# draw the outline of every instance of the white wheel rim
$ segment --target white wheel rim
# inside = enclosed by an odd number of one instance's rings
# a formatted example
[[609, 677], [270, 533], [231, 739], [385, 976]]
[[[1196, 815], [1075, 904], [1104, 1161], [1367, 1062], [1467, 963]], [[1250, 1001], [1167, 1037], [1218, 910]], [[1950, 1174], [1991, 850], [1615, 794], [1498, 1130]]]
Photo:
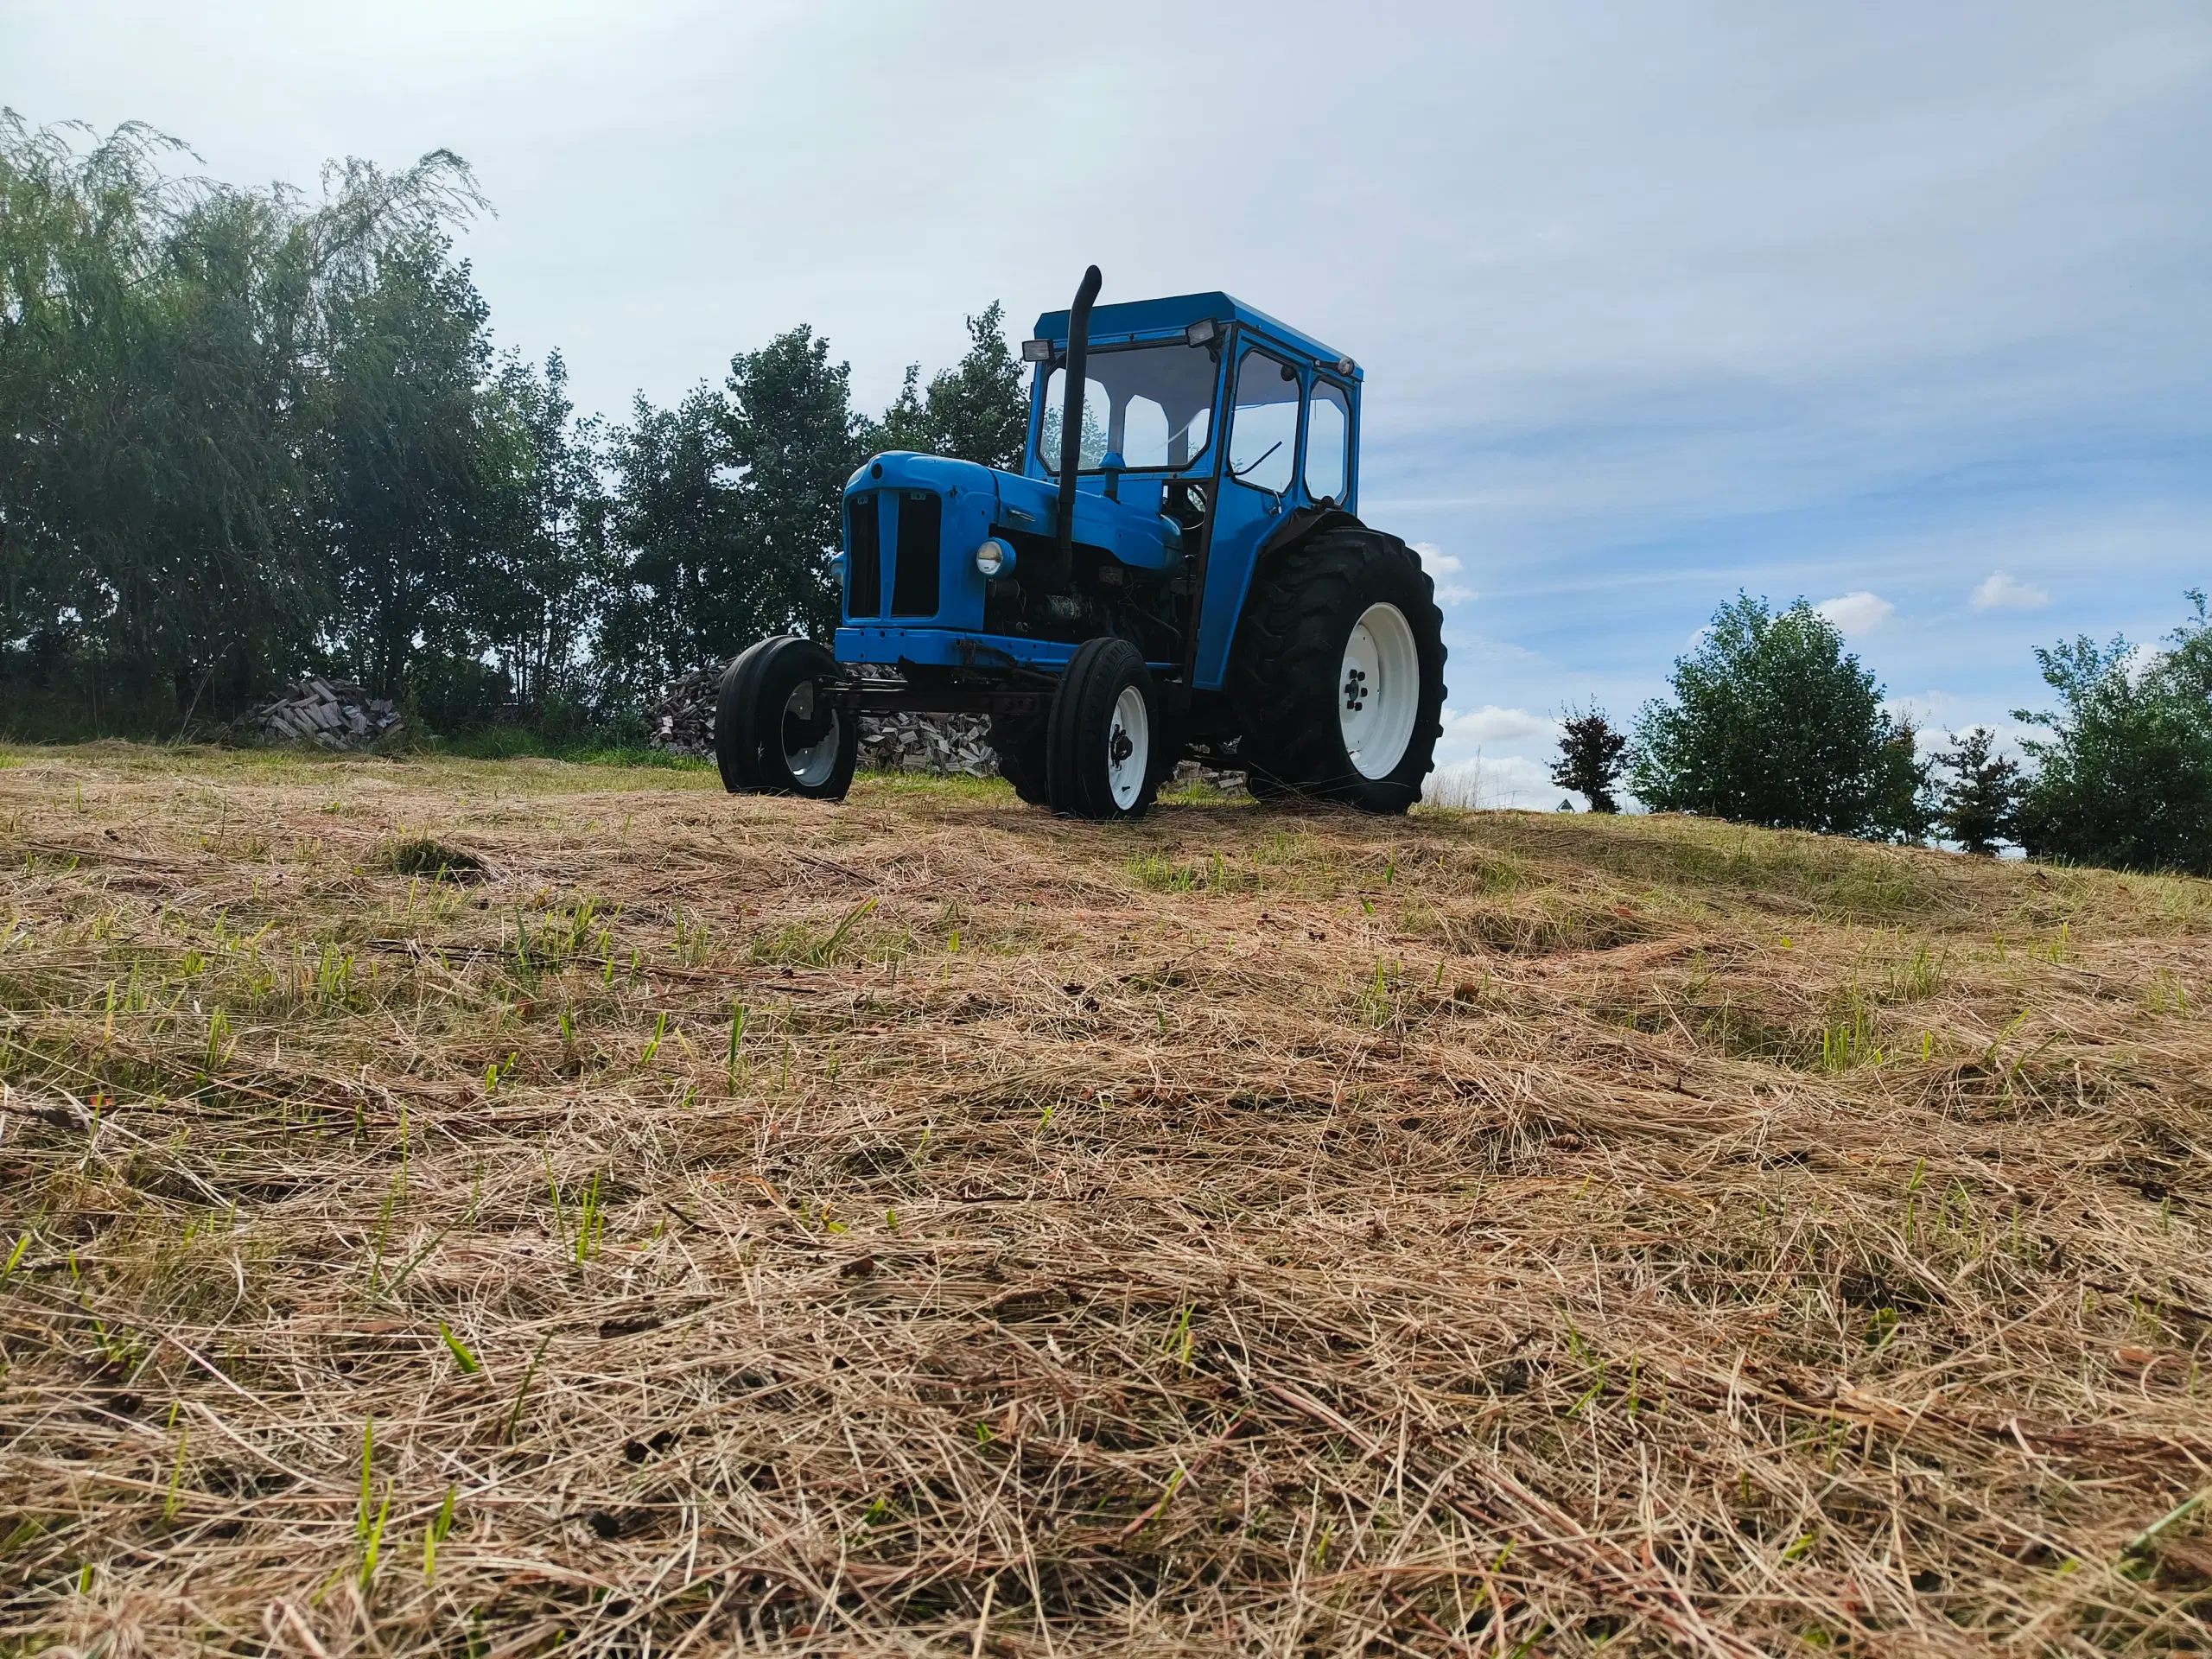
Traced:
[[1128, 810], [1134, 806], [1141, 794], [1149, 764], [1149, 715], [1145, 698], [1140, 687], [1133, 684], [1123, 688], [1115, 704], [1107, 744], [1108, 777], [1110, 795], [1117, 809]]
[[1420, 697], [1419, 656], [1412, 629], [1402, 612], [1395, 605], [1379, 603], [1370, 607], [1359, 618], [1348, 639], [1338, 679], [1337, 699], [1344, 744], [1353, 767], [1365, 779], [1378, 779], [1390, 776], [1404, 758], [1416, 723]]
[[801, 682], [789, 695], [782, 715], [780, 741], [786, 768], [796, 783], [806, 787], [818, 787], [826, 782], [835, 769], [842, 735], [840, 714], [832, 709], [826, 731], [810, 745], [794, 746], [790, 727], [795, 720], [804, 726], [811, 722], [816, 714], [816, 684], [810, 680]]

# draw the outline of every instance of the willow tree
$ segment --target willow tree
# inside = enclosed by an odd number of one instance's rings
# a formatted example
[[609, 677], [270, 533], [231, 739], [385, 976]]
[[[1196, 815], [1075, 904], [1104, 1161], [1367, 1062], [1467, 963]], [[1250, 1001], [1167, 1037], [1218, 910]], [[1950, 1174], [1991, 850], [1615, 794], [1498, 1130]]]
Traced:
[[397, 175], [354, 162], [327, 171], [320, 204], [283, 188], [244, 191], [178, 173], [181, 144], [137, 123], [99, 138], [79, 124], [31, 130], [14, 112], [0, 112], [0, 594], [10, 641], [28, 641], [29, 662], [73, 664], [92, 692], [105, 691], [140, 715], [193, 710], [208, 692], [243, 691], [308, 654], [328, 632], [340, 578], [341, 526], [315, 498], [316, 430], [340, 320], [404, 250], [420, 248], [477, 200], [465, 166], [442, 151]]
[[309, 436], [316, 529], [335, 590], [333, 635], [340, 652], [377, 690], [403, 695], [415, 657], [424, 649], [467, 652], [467, 586], [490, 532], [486, 456], [491, 424], [483, 389], [492, 359], [486, 306], [465, 269], [451, 263], [442, 239], [427, 236], [385, 251], [330, 304], [324, 370], [313, 385]]

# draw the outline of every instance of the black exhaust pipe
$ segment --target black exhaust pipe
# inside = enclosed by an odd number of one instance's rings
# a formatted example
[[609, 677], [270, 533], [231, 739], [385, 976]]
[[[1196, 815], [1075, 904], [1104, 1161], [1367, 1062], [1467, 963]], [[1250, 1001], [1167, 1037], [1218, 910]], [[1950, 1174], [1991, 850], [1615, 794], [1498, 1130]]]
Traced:
[[1077, 473], [1079, 469], [1090, 315], [1103, 279], [1095, 264], [1086, 270], [1070, 310], [1066, 362], [1067, 383], [1064, 400], [1056, 538], [1056, 565], [1062, 573], [1071, 572]]

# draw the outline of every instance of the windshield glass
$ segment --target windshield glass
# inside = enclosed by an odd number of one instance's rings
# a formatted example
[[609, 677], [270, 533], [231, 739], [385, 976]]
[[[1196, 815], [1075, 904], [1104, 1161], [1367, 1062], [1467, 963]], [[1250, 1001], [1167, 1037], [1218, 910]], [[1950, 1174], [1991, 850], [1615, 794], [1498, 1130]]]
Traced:
[[[1122, 468], [1179, 470], [1197, 461], [1207, 448], [1218, 367], [1209, 350], [1178, 340], [1153, 345], [1093, 350], [1087, 358], [1080, 471], [1098, 471], [1109, 453], [1118, 454]], [[1066, 385], [1065, 369], [1054, 369], [1047, 383], [1039, 448], [1046, 470], [1058, 472]]]

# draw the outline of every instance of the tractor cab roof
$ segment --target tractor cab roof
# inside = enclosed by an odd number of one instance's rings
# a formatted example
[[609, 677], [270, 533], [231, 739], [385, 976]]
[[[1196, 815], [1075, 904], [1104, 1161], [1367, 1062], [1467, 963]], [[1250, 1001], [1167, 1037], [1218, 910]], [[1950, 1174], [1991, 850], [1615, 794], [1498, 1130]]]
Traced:
[[[1192, 323], [1209, 319], [1221, 324], [1236, 322], [1317, 365], [1336, 366], [1356, 380], [1363, 378], [1359, 368], [1334, 349], [1227, 294], [1217, 291], [1096, 306], [1090, 315], [1090, 342], [1093, 348], [1141, 340], [1168, 338], [1183, 333]], [[1063, 345], [1068, 337], [1069, 312], [1065, 308], [1039, 315], [1034, 337]]]

